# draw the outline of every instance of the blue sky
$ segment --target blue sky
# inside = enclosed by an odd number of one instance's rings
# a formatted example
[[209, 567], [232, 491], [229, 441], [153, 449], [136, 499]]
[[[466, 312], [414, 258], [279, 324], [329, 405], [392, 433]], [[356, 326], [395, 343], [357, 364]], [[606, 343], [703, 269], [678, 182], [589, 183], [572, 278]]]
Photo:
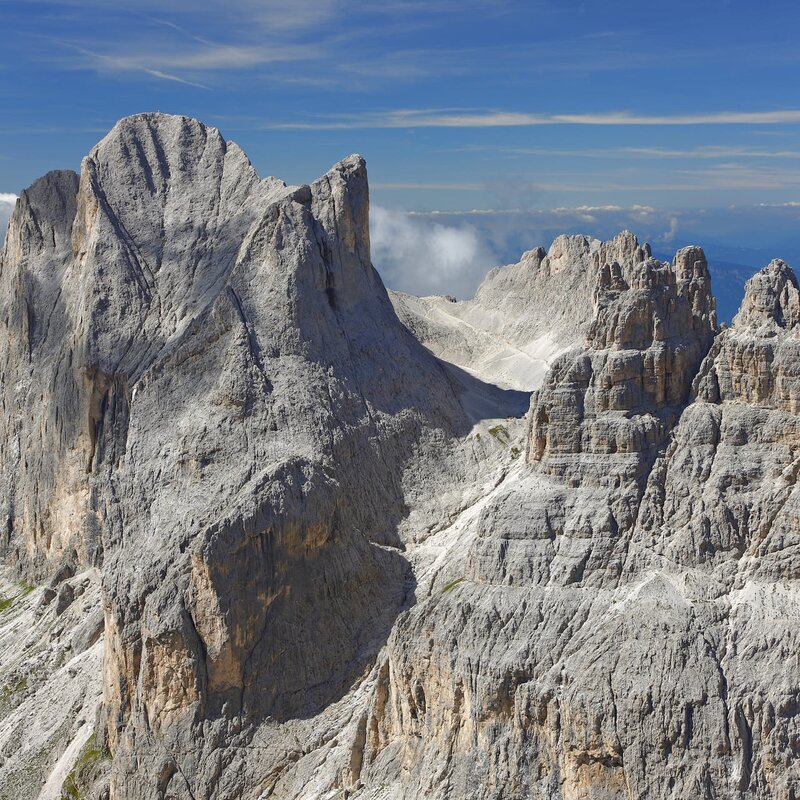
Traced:
[[[199, 117], [242, 145], [261, 174], [275, 174], [291, 182], [309, 182], [342, 157], [357, 150], [368, 158], [374, 204], [388, 212], [412, 211], [411, 228], [430, 235], [434, 225], [475, 232], [473, 259], [511, 258], [485, 216], [477, 227], [468, 219], [430, 213], [499, 212], [491, 223], [506, 231], [511, 224], [532, 225], [530, 247], [550, 231], [541, 213], [560, 208], [562, 228], [583, 224], [588, 233], [606, 234], [603, 225], [644, 218], [630, 207], [651, 208], [642, 235], [678, 244], [684, 235], [721, 240], [727, 224], [742, 246], [759, 234], [790, 250], [800, 223], [800, 163], [800, 3], [709, 0], [671, 3], [471, 0], [356, 2], [329, 0], [233, 0], [227, 2], [131, 0], [0, 0], [0, 28], [4, 32], [0, 63], [0, 193], [15, 194], [49, 168], [78, 167], [81, 158], [121, 115], [155, 109]], [[768, 224], [756, 221], [748, 232], [743, 208], [776, 209]], [[392, 224], [379, 233], [379, 249], [392, 250], [384, 239]]]

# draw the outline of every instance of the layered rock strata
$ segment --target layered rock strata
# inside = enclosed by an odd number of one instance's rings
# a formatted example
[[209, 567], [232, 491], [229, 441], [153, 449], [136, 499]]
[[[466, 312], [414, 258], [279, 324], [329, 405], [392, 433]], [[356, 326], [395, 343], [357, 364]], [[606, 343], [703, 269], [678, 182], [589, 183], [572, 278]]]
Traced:
[[533, 397], [528, 460], [547, 473], [570, 479], [576, 485], [592, 482], [613, 489], [620, 481], [644, 479], [659, 448], [687, 402], [693, 378], [715, 335], [716, 319], [706, 259], [699, 248], [687, 248], [677, 253], [672, 265], [648, 257], [625, 268], [617, 261], [606, 262], [598, 269], [594, 294], [595, 311], [583, 352], [563, 354], [552, 366], [543, 388]]
[[143, 115], [122, 121], [84, 160], [80, 178], [67, 172], [48, 176], [23, 194], [10, 225], [2, 266], [4, 308], [2, 464], [6, 520], [3, 553], [33, 578], [65, 561], [102, 566], [106, 606], [105, 719], [115, 766], [114, 797], [154, 796], [164, 791], [213, 793], [221, 782], [215, 751], [247, 743], [256, 722], [314, 714], [347, 691], [414, 590], [397, 525], [407, 514], [402, 480], [407, 466], [423, 482], [430, 456], [473, 425], [458, 398], [475, 382], [444, 369], [400, 325], [369, 259], [368, 193], [364, 160], [351, 156], [311, 186], [289, 187], [276, 179], [260, 180], [240, 149], [195, 121], [161, 115]]
[[103, 629], [104, 625], [99, 575], [92, 568], [74, 575], [70, 569], [62, 569], [44, 586], [36, 587], [12, 580], [6, 570], [0, 571], [0, 800], [61, 800], [63, 785], [72, 786], [77, 777], [76, 762], [82, 758], [85, 767], [80, 785], [91, 785], [96, 796], [106, 789], [109, 751], [93, 737], [102, 699]]
[[[701, 252], [691, 249], [678, 252], [673, 266], [641, 262], [638, 279], [610, 266], [600, 271], [594, 323], [584, 352], [562, 357], [532, 404], [530, 466], [499, 486], [464, 527], [457, 545], [465, 554], [394, 627], [367, 729], [374, 731], [368, 762], [376, 777], [394, 769], [406, 776], [402, 796], [621, 798], [794, 797], [800, 729], [796, 660], [800, 597], [795, 556], [798, 544], [797, 469], [800, 447], [796, 399], [798, 354], [797, 281], [785, 264], [773, 263], [748, 283], [745, 301], [732, 329], [714, 336], [713, 306]], [[643, 447], [636, 422], [639, 415], [659, 421], [655, 436]], [[616, 355], [633, 361], [640, 371], [606, 371]], [[560, 438], [551, 428], [570, 413], [572, 424], [557, 427], [573, 436]], [[659, 380], [658, 364], [670, 364], [670, 378]], [[619, 415], [620, 425], [603, 424], [603, 415]]]

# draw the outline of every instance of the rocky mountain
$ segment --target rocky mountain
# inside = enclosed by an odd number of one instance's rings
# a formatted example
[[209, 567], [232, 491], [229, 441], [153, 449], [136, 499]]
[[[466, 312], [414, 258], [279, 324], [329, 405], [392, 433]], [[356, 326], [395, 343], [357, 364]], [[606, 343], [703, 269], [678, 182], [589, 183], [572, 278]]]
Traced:
[[388, 295], [370, 261], [367, 175], [363, 158], [352, 156], [306, 187], [258, 177], [240, 148], [193, 119], [146, 113], [122, 120], [73, 173], [50, 173], [21, 195], [9, 226], [0, 266], [0, 485], [4, 517], [0, 614], [0, 798], [228, 799], [361, 797], [366, 798], [794, 798], [800, 781], [800, 585], [797, 475], [800, 465], [800, 292], [792, 269], [777, 260], [752, 278], [732, 328], [719, 330], [705, 255], [688, 247], [664, 263], [627, 231], [608, 242], [565, 236], [490, 274], [473, 300]]
[[596, 270], [604, 263], [632, 264], [651, 256], [649, 245], [640, 246], [633, 234], [625, 231], [607, 243], [582, 236], [558, 236], [547, 251], [540, 247], [524, 253], [519, 263], [491, 270], [471, 300], [459, 301], [449, 297], [418, 297], [396, 292], [389, 292], [397, 315], [422, 343], [440, 358], [458, 365], [490, 382], [524, 391], [531, 391], [540, 385], [552, 359], [563, 351], [581, 343], [592, 318], [592, 295]]

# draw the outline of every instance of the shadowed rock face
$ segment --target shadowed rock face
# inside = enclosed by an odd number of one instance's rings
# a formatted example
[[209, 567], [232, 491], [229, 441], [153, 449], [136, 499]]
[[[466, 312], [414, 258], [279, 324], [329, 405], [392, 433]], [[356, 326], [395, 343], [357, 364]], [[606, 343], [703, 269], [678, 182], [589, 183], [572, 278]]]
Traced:
[[[799, 781], [800, 703], [796, 659], [800, 621], [800, 537], [797, 483], [800, 461], [800, 295], [793, 271], [777, 260], [753, 278], [733, 327], [718, 332], [706, 260], [699, 247], [684, 248], [665, 264], [626, 231], [608, 242], [566, 236], [491, 274], [472, 301], [394, 296], [401, 324], [370, 261], [366, 167], [353, 155], [308, 187], [259, 178], [239, 148], [194, 120], [150, 113], [123, 120], [85, 159], [80, 173], [50, 173], [23, 193], [11, 222], [0, 266], [0, 488], [5, 519], [0, 552], [10, 567], [35, 579], [58, 572], [44, 606], [19, 607], [2, 637], [13, 644], [15, 619], [31, 619], [58, 637], [80, 627], [76, 609], [92, 607], [92, 639], [52, 648], [53, 691], [96, 697], [88, 670], [104, 646], [103, 708], [96, 734], [114, 756], [89, 775], [92, 790], [120, 800], [306, 798], [362, 787], [363, 798], [437, 798], [793, 798]], [[88, 703], [58, 717], [63, 735], [26, 736], [25, 752], [36, 753], [36, 774], [56, 789], [89, 735]], [[556, 357], [522, 420], [519, 392], [502, 391], [433, 356], [408, 329], [435, 351], [477, 374], [509, 376], [509, 366]], [[0, 695], [0, 723], [16, 731], [27, 706], [44, 715], [38, 694], [15, 709]], [[80, 576], [100, 574], [105, 635], [96, 641], [100, 602]], [[38, 676], [20, 643], [13, 670]], [[74, 577], [64, 562], [93, 568]], [[24, 774], [17, 756], [6, 773]]]

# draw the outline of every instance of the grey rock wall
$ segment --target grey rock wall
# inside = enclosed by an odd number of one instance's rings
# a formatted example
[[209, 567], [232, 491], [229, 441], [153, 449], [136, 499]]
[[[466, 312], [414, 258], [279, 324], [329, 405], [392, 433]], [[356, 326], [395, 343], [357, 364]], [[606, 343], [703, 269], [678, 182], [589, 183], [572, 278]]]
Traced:
[[491, 269], [472, 299], [460, 302], [448, 297], [417, 297], [391, 291], [390, 296], [399, 317], [421, 342], [437, 356], [466, 368], [487, 381], [519, 390], [530, 391], [539, 388], [554, 358], [570, 348], [581, 345], [593, 315], [592, 295], [600, 266], [609, 263], [619, 263], [627, 267], [644, 260], [650, 255], [649, 245], [641, 246], [632, 233], [625, 231], [606, 243], [583, 236], [558, 236], [546, 251], [542, 246], [524, 253], [519, 263]]
[[[466, 553], [452, 572], [464, 576], [456, 586], [438, 584], [395, 625], [368, 729], [376, 731], [371, 759], [377, 777], [400, 769], [403, 796], [711, 798], [794, 797], [798, 783], [797, 580], [797, 465], [800, 454], [795, 399], [798, 332], [792, 318], [797, 282], [791, 270], [772, 264], [752, 280], [735, 327], [716, 336], [704, 260], [695, 250], [678, 252], [673, 266], [642, 261], [633, 280], [611, 266], [601, 269], [594, 321], [585, 351], [559, 360], [532, 405], [530, 468], [498, 487], [452, 549]], [[639, 437], [638, 416], [660, 422], [649, 442]], [[603, 372], [616, 357], [634, 360], [637, 369]], [[657, 365], [667, 363], [670, 379], [658, 381]], [[603, 415], [614, 414], [615, 425], [600, 425]], [[665, 356], [641, 358], [657, 346]]]
[[[63, 712], [56, 737], [32, 735], [23, 748], [1, 738], [4, 775], [44, 758], [24, 791], [52, 790], [74, 768], [90, 735], [111, 755], [80, 777], [82, 791], [119, 800], [341, 797], [353, 791], [366, 798], [796, 798], [800, 731], [797, 473], [800, 462], [800, 292], [792, 269], [777, 260], [753, 278], [732, 329], [718, 330], [706, 259], [699, 248], [685, 248], [664, 264], [626, 231], [608, 242], [565, 236], [490, 275], [471, 301], [388, 295], [370, 261], [366, 166], [352, 155], [309, 186], [259, 178], [239, 148], [195, 120], [147, 113], [123, 120], [84, 160], [80, 173], [50, 173], [20, 196], [0, 262], [0, 500], [4, 517], [0, 554], [10, 570], [38, 582], [86, 568], [93, 582], [80, 599], [87, 614], [104, 619], [102, 639], [79, 643], [80, 680], [51, 682], [53, 692], [98, 691], [87, 671], [103, 652], [101, 712], [89, 723], [89, 699]], [[49, 605], [74, 614], [77, 579], [69, 579]], [[56, 654], [80, 624], [72, 618], [54, 634]], [[0, 718], [0, 738], [19, 722], [21, 712]]]

